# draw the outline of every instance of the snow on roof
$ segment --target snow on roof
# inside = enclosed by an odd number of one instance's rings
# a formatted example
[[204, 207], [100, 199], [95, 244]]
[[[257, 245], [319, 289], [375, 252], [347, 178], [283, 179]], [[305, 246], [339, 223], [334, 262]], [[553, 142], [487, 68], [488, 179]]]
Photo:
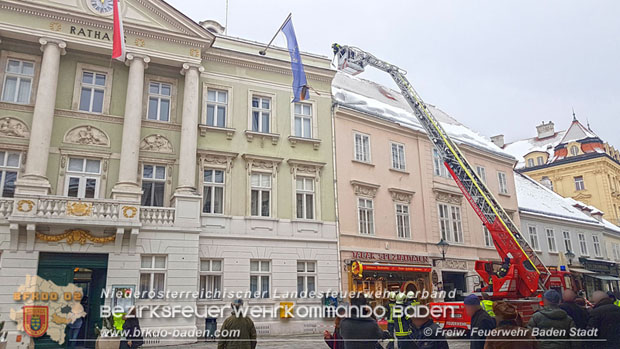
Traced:
[[[339, 71], [334, 78], [332, 84], [332, 95], [335, 102], [343, 106], [397, 123], [402, 126], [418, 131], [425, 132], [418, 120], [414, 115], [409, 105], [399, 91], [394, 90], [374, 82], [349, 75]], [[468, 128], [435, 106], [427, 104], [431, 112], [440, 123], [451, 138], [457, 143], [463, 143], [486, 152], [490, 152], [508, 159], [514, 160], [514, 157], [491, 142], [489, 138], [483, 136]]]
[[571, 202], [527, 176], [514, 171], [515, 184], [519, 209], [525, 212], [573, 221], [582, 222], [600, 225], [599, 221], [582, 212], [581, 210], [573, 206]]
[[604, 224], [605, 228], [605, 229], [613, 231], [620, 234], [620, 227], [610, 222], [605, 219], [602, 219], [602, 223]]
[[541, 139], [537, 137], [519, 140], [511, 143], [507, 143], [504, 147], [503, 150], [509, 153], [517, 159], [518, 161], [516, 168], [520, 168], [525, 167], [525, 163], [524, 156], [535, 151], [545, 152], [549, 154], [549, 160], [554, 156], [554, 147], [559, 144], [561, 140], [564, 136], [566, 131], [557, 131], [554, 136]]

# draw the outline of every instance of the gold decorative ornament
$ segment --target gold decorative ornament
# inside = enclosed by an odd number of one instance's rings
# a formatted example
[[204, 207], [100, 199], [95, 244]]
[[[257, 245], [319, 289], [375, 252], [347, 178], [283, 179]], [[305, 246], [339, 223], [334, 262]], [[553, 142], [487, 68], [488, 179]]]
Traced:
[[135, 41], [135, 46], [140, 47], [144, 47], [145, 45], [145, 40], [140, 38], [136, 38]]
[[48, 235], [36, 232], [36, 238], [44, 241], [51, 242], [56, 242], [61, 241], [66, 239], [67, 244], [71, 245], [75, 242], [80, 243], [78, 244], [83, 245], [88, 241], [95, 243], [102, 243], [102, 244], [115, 241], [116, 236], [114, 235], [109, 236], [105, 237], [101, 237], [93, 236], [89, 231], [77, 229], [70, 229], [59, 235]]
[[17, 210], [20, 212], [31, 212], [34, 206], [34, 202], [30, 200], [21, 200], [17, 202]]
[[138, 211], [136, 207], [130, 206], [123, 206], [122, 209], [123, 216], [126, 218], [133, 218], [136, 216], [137, 212]]
[[200, 57], [200, 53], [202, 52], [198, 49], [190, 49], [190, 56], [193, 57]]
[[58, 22], [50, 22], [49, 26], [50, 30], [54, 31], [58, 31], [57, 32], [62, 30], [62, 24]]
[[92, 203], [80, 202], [68, 202], [67, 205], [67, 213], [68, 215], [79, 216], [90, 216], [92, 212]]

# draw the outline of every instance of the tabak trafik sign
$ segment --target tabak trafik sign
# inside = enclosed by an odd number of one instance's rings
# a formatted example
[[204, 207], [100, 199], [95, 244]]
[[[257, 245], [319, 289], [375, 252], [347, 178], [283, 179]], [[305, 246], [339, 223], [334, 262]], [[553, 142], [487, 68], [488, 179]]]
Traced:
[[428, 256], [402, 254], [380, 253], [372, 252], [352, 251], [352, 259], [371, 261], [396, 262], [401, 262], [417, 264], [431, 264]]

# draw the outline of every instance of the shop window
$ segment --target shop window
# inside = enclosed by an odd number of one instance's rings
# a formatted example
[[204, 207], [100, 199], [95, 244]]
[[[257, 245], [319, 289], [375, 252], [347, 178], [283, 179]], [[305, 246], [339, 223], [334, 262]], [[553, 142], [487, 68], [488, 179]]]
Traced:
[[490, 232], [487, 228], [487, 227], [483, 225], [483, 229], [485, 246], [488, 247], [494, 247], [494, 243]]
[[81, 198], [98, 198], [101, 167], [101, 160], [91, 159], [70, 157], [66, 175], [65, 188], [65, 195], [70, 197]]
[[548, 246], [548, 250], [551, 252], [557, 252], [557, 248], [556, 243], [554, 230], [549, 228], [546, 229], [546, 234]]
[[538, 251], [540, 251], [539, 241], [537, 232], [537, 228], [534, 226], [528, 226], [529, 241], [532, 249]]
[[270, 286], [271, 262], [263, 260], [250, 260], [250, 288], [251, 298], [270, 298]]
[[15, 182], [17, 178], [21, 161], [21, 154], [17, 152], [4, 151], [0, 151], [0, 191], [3, 197], [13, 197], [15, 192]]
[[463, 243], [463, 235], [461, 217], [461, 211], [460, 207], [446, 204], [438, 204], [439, 217], [439, 221], [441, 237], [448, 242]]
[[296, 217], [299, 219], [314, 219], [314, 203], [315, 193], [314, 178], [306, 177], [298, 177], [296, 180]]
[[163, 298], [164, 294], [166, 273], [166, 256], [162, 255], [141, 255], [140, 282], [140, 294], [144, 294], [144, 292], [149, 292], [149, 298]]
[[252, 131], [256, 132], [265, 133], [270, 133], [271, 131], [270, 127], [271, 119], [271, 111], [272, 107], [271, 98], [267, 97], [253, 96], [252, 101], [252, 118], [251, 123], [252, 127]]
[[404, 149], [404, 145], [396, 143], [391, 143], [392, 168], [397, 170], [401, 170], [403, 171], [406, 169]]
[[355, 160], [361, 162], [370, 163], [371, 159], [370, 155], [370, 136], [365, 134], [355, 133], [354, 136], [354, 152]]
[[588, 256], [588, 251], [586, 239], [585, 234], [579, 232], [578, 237], [580, 249], [580, 252], [582, 256]]
[[485, 167], [481, 166], [477, 166], [476, 169], [476, 173], [477, 171], [478, 177], [483, 181], [481, 182], [486, 183], [486, 171]]
[[434, 147], [433, 150], [433, 167], [434, 175], [437, 176], [446, 178], [450, 178], [450, 176], [449, 172], [444, 164], [444, 160], [443, 159], [439, 153]]
[[208, 89], [207, 93], [206, 116], [206, 125], [214, 127], [218, 127], [222, 128], [226, 127], [227, 118], [228, 102], [228, 92], [223, 90]]
[[358, 217], [359, 233], [363, 235], [374, 235], [374, 207], [372, 199], [364, 198], [358, 198]]
[[574, 176], [575, 190], [578, 191], [585, 190], [585, 185], [583, 176], [576, 176], [575, 178]]
[[298, 295], [308, 297], [310, 293], [316, 291], [316, 262], [312, 261], [297, 261], [297, 289]]
[[563, 237], [565, 249], [565, 252], [571, 251], [571, 252], [573, 251], [571, 238], [570, 233], [569, 231], [563, 231]]
[[203, 213], [219, 214], [223, 214], [224, 200], [225, 176], [224, 170], [214, 169], [205, 169], [203, 173]]
[[409, 205], [403, 204], [396, 204], [396, 213], [397, 233], [399, 238], [411, 238], [410, 227], [410, 218]]
[[498, 171], [498, 175], [499, 191], [500, 194], [508, 194], [508, 190], [507, 177], [505, 172]]
[[600, 242], [599, 238], [597, 235], [593, 235], [592, 238], [593, 241], [594, 253], [596, 257], [602, 257]]
[[85, 70], [82, 71], [80, 95], [79, 110], [94, 113], [103, 113], [105, 91], [107, 75], [106, 73]]
[[167, 122], [170, 120], [170, 114], [172, 90], [172, 85], [160, 82], [153, 81], [149, 83], [148, 98], [148, 105], [147, 118], [151, 120]]
[[271, 189], [272, 185], [271, 180], [271, 173], [251, 173], [251, 216], [269, 217], [271, 209]]
[[143, 165], [142, 178], [142, 191], [143, 191], [141, 203], [142, 206], [151, 206], [160, 207], [164, 206], [164, 199], [166, 176], [166, 167], [162, 165]]
[[293, 122], [294, 128], [294, 136], [302, 138], [312, 138], [312, 123], [313, 114], [312, 105], [307, 103], [295, 103], [294, 108], [294, 118]]
[[200, 259], [200, 299], [222, 299], [222, 278], [223, 274], [222, 265], [222, 260], [208, 259]]
[[34, 78], [35, 66], [34, 62], [10, 58], [7, 60], [7, 64], [5, 68], [5, 77], [3, 86], [2, 97], [3, 102], [26, 104], [30, 103], [31, 92]]

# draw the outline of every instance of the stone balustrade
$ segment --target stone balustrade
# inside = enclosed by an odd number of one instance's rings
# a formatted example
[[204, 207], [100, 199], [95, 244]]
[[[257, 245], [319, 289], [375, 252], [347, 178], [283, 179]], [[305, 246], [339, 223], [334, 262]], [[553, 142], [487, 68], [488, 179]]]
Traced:
[[143, 225], [157, 225], [170, 226], [174, 224], [175, 220], [175, 208], [157, 207], [150, 207], [142, 206], [140, 209], [140, 220]]

